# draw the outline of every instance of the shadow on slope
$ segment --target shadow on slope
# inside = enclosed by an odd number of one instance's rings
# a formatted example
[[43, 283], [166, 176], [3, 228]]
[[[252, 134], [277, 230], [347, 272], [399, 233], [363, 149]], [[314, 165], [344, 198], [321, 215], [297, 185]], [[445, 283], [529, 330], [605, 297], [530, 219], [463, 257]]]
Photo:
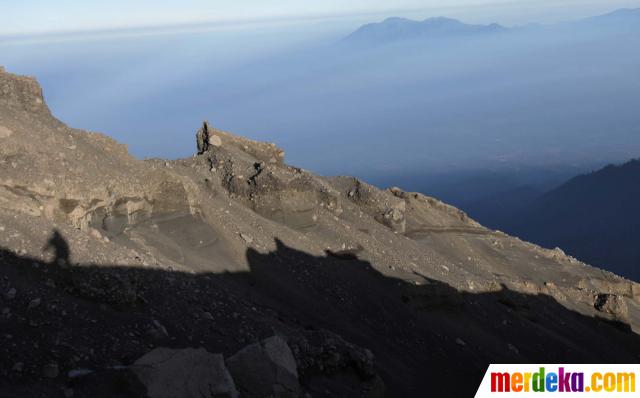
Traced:
[[[640, 351], [640, 339], [626, 324], [585, 316], [567, 309], [547, 295], [527, 295], [505, 289], [499, 292], [474, 294], [460, 292], [446, 284], [425, 277], [421, 286], [384, 276], [354, 253], [331, 253], [318, 257], [289, 247], [277, 240], [277, 250], [265, 255], [249, 248], [246, 254], [250, 269], [249, 273], [195, 274], [155, 269], [81, 264], [66, 266], [60, 260], [68, 246], [61, 236], [52, 243], [57, 256], [51, 264], [0, 249], [0, 331], [0, 396], [61, 396], [64, 388], [73, 388], [76, 397], [139, 396], [139, 389], [130, 381], [104, 376], [114, 367], [129, 364], [155, 346], [200, 347], [229, 356], [245, 345], [277, 333], [290, 337], [305, 331], [327, 329], [353, 343], [371, 350], [376, 356], [377, 370], [385, 381], [388, 396], [473, 396], [489, 363], [538, 362], [542, 363], [637, 362]], [[354, 396], [341, 379], [335, 379], [331, 372], [311, 368], [300, 373], [303, 384], [315, 396]], [[82, 369], [98, 371], [87, 377], [69, 378], [67, 372]], [[50, 378], [43, 376], [43, 366], [56, 364], [60, 375]]]

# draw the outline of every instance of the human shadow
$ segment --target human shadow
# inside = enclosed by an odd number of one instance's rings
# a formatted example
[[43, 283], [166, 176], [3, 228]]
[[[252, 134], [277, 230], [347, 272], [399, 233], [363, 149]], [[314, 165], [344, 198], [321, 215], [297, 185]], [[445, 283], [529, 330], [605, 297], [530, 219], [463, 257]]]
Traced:
[[62, 267], [66, 267], [71, 264], [70, 259], [70, 250], [69, 246], [67, 242], [60, 232], [56, 229], [54, 229], [48, 241], [42, 250], [45, 251], [53, 250], [54, 257], [51, 264]]
[[[6, 249], [0, 249], [0, 325], [3, 353], [0, 357], [0, 396], [59, 396], [65, 388], [73, 388], [76, 397], [139, 396], [139, 388], [111, 371], [131, 363], [154, 347], [200, 347], [229, 356], [245, 346], [278, 332], [296, 342], [299, 336], [325, 330], [357, 346], [370, 350], [375, 356], [375, 370], [385, 382], [386, 396], [399, 397], [427, 396], [472, 397], [489, 363], [628, 363], [638, 361], [640, 339], [627, 324], [602, 317], [586, 316], [567, 308], [546, 294], [526, 294], [506, 289], [484, 293], [461, 292], [440, 281], [421, 276], [419, 285], [382, 274], [361, 257], [367, 253], [329, 253], [317, 256], [293, 248], [276, 239], [276, 250], [265, 254], [249, 247], [246, 253], [249, 272], [195, 274], [164, 269], [113, 265], [78, 264], [71, 268], [53, 267], [37, 258], [18, 255]], [[302, 385], [315, 397], [361, 396], [367, 390], [353, 390], [372, 377], [340, 352], [320, 344], [313, 360], [298, 363]], [[43, 377], [42, 366], [55, 362], [61, 374], [52, 380]], [[67, 371], [89, 369], [93, 372], [86, 377], [69, 377]], [[69, 244], [58, 245], [61, 259], [70, 258]], [[54, 231], [55, 241], [65, 238]]]

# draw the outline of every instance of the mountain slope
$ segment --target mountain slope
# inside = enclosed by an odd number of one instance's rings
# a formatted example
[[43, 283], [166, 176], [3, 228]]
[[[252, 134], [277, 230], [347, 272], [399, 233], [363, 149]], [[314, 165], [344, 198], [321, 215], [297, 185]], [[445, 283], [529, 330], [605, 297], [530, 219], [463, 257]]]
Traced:
[[507, 29], [497, 24], [485, 25], [478, 25], [466, 24], [454, 19], [442, 17], [429, 18], [422, 21], [416, 21], [408, 19], [395, 17], [389, 18], [379, 23], [372, 23], [363, 26], [345, 38], [343, 42], [361, 44], [378, 44], [413, 39], [437, 39], [455, 37], [487, 34], [501, 32]]
[[610, 166], [590, 174], [576, 177], [532, 203], [517, 217], [509, 230], [519, 236], [547, 247], [561, 247], [569, 253], [583, 260], [636, 280], [640, 280], [640, 249], [637, 243], [640, 236], [640, 214], [637, 209], [640, 198], [640, 160], [633, 160], [620, 166]]
[[[228, 358], [244, 347], [277, 333], [291, 348], [302, 389], [315, 397], [354, 396], [433, 396], [466, 397], [474, 393], [489, 362], [634, 362], [640, 350], [638, 284], [574, 260], [559, 251], [550, 251], [482, 227], [457, 209], [432, 198], [396, 189], [381, 190], [351, 177], [324, 178], [284, 163], [284, 153], [273, 144], [258, 142], [206, 127], [212, 145], [200, 155], [175, 161], [134, 159], [118, 144], [102, 135], [68, 128], [49, 113], [37, 81], [0, 71], [0, 330], [0, 396], [23, 396], [140, 397], [146, 385], [130, 374], [138, 358], [157, 347], [202, 348]], [[232, 376], [241, 388], [242, 377]]]

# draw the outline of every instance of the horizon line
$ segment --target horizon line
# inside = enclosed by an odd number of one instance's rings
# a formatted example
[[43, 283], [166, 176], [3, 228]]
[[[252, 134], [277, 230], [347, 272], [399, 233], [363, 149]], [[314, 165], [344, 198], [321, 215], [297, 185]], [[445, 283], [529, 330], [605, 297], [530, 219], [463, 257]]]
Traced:
[[286, 14], [274, 16], [234, 18], [210, 18], [198, 20], [158, 23], [144, 23], [128, 25], [115, 25], [92, 28], [37, 30], [22, 32], [0, 32], [0, 39], [20, 39], [37, 38], [51, 36], [68, 36], [82, 34], [105, 34], [127, 32], [135, 32], [159, 30], [176, 30], [203, 27], [229, 27], [267, 23], [307, 21], [319, 21], [331, 19], [339, 19], [383, 15], [394, 12], [416, 12], [429, 10], [436, 7], [415, 7], [411, 8], [397, 8], [373, 11], [358, 11], [342, 13], [296, 14]]
[[[229, 29], [246, 26], [274, 26], [313, 21], [319, 22], [352, 18], [362, 18], [370, 16], [393, 15], [387, 18], [394, 18], [393, 13], [412, 13], [443, 8], [435, 7], [415, 7], [411, 8], [401, 8], [371, 11], [357, 11], [345, 13], [295, 14], [275, 16], [246, 18], [226, 18], [185, 21], [170, 23], [161, 23], [139, 24], [124, 26], [108, 26], [92, 28], [68, 29], [61, 29], [21, 32], [0, 32], [0, 45], [39, 40], [59, 40], [72, 39], [86, 35], [96, 37], [129, 36], [176, 33], [182, 31], [205, 31], [221, 29]], [[640, 8], [615, 8], [608, 12], [590, 16], [593, 17], [602, 16], [622, 10], [640, 10]], [[426, 18], [448, 17], [442, 14], [435, 15]], [[491, 22], [506, 26], [510, 26], [495, 20]], [[540, 24], [540, 22], [531, 21], [526, 24]], [[583, 17], [575, 20], [585, 19], [590, 17]], [[452, 9], [459, 7], [446, 7]], [[466, 8], [475, 8], [467, 6]]]

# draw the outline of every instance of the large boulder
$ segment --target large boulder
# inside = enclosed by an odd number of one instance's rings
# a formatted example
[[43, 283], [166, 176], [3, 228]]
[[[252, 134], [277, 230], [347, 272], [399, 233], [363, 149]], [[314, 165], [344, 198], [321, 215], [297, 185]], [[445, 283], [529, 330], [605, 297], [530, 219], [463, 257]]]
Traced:
[[302, 389], [299, 383], [296, 361], [286, 341], [281, 336], [273, 336], [258, 343], [247, 346], [226, 361], [227, 366], [237, 384], [239, 390], [244, 398], [293, 398], [302, 396]]
[[148, 398], [236, 398], [238, 394], [234, 382], [225, 366], [223, 355], [209, 353], [204, 348], [196, 349], [189, 348], [177, 350], [166, 348], [156, 348], [136, 361], [131, 369], [145, 386]]

